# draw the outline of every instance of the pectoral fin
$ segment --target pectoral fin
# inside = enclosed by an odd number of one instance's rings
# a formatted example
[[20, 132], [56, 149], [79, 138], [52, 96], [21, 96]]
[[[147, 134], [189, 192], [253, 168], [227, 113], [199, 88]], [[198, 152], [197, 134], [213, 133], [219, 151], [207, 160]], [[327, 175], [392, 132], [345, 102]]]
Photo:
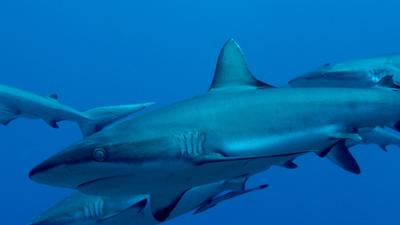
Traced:
[[107, 215], [101, 219], [98, 220], [99, 223], [102, 223], [115, 217], [120, 216], [123, 214], [127, 213], [131, 213], [132, 210], [137, 213], [138, 212], [142, 212], [146, 206], [147, 206], [148, 202], [147, 198], [145, 198], [139, 201], [127, 208], [122, 210], [117, 211]]
[[327, 158], [334, 163], [343, 169], [352, 173], [358, 174], [362, 173], [361, 172], [360, 168], [357, 162], [348, 149], [345, 143], [345, 140], [341, 140], [334, 145], [332, 147], [326, 155]]
[[164, 193], [156, 195], [153, 194], [151, 197], [151, 201], [152, 211], [154, 217], [157, 221], [162, 222], [166, 221], [170, 216], [172, 212], [176, 207], [183, 197], [187, 191], [180, 191], [182, 192], [177, 191], [176, 193]]
[[261, 190], [266, 188], [269, 186], [266, 184], [264, 184], [257, 187], [245, 190], [239, 191], [235, 191], [229, 192], [225, 194], [218, 196], [203, 204], [199, 206], [199, 207], [194, 213], [194, 214], [198, 214], [203, 212], [216, 206], [220, 203], [233, 198], [239, 196], [255, 191]]

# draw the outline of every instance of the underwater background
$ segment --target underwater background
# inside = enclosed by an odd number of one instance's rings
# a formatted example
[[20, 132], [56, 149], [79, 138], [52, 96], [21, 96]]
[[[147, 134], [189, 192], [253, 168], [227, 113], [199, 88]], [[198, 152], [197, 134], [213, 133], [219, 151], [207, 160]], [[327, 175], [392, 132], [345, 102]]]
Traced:
[[[228, 38], [234, 37], [241, 46], [256, 77], [273, 85], [284, 86], [289, 79], [311, 70], [327, 62], [336, 62], [354, 58], [377, 56], [392, 53], [400, 53], [400, 0], [303, 0], [213, 1], [209, 0], [195, 1], [174, 0], [164, 1], [149, 0], [145, 1], [59, 0], [1, 0], [0, 5], [0, 83], [31, 91], [40, 95], [59, 94], [60, 102], [82, 110], [98, 106], [153, 101], [157, 103], [151, 110], [179, 100], [204, 93], [211, 82], [218, 52]], [[328, 161], [310, 154], [295, 160], [299, 167], [295, 170], [273, 168], [261, 174], [251, 181], [255, 184], [264, 183], [271, 184], [268, 189], [236, 198], [202, 214], [194, 216], [189, 214], [165, 223], [178, 225], [215, 224], [328, 225], [332, 224], [395, 225], [400, 224], [400, 150], [392, 146], [387, 154], [373, 145], [356, 147], [353, 151], [362, 168], [362, 174], [358, 176], [345, 172]], [[50, 128], [47, 124], [37, 120], [18, 119], [6, 127], [0, 127], [0, 200], [1, 225], [27, 224], [35, 217], [72, 191], [37, 184], [28, 179], [29, 170], [44, 159], [67, 146], [80, 138], [80, 132], [74, 123], [63, 122], [58, 130]]]

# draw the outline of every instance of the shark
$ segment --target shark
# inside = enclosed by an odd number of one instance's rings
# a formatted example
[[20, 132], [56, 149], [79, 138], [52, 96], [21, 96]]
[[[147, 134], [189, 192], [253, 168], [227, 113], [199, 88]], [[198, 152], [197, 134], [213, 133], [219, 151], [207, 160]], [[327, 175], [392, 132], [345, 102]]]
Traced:
[[[192, 188], [184, 193], [179, 199], [168, 200], [168, 196], [160, 196], [151, 198], [149, 195], [138, 195], [121, 198], [113, 198], [107, 197], [86, 195], [78, 192], [73, 194], [56, 204], [36, 218], [30, 225], [97, 225], [101, 224], [120, 225], [155, 225], [177, 217], [192, 211], [196, 214], [203, 212], [214, 207], [220, 203], [238, 196], [258, 190], [264, 189], [269, 186], [265, 184], [252, 188], [246, 188], [247, 177], [221, 181]], [[158, 203], [167, 200], [167, 207]]]
[[[375, 58], [357, 59], [331, 65], [332, 64], [327, 64], [312, 72], [296, 77], [288, 82], [289, 86], [294, 88], [303, 87], [342, 87], [365, 88], [390, 88], [396, 91], [399, 87], [398, 85], [400, 62], [400, 55], [389, 55]], [[389, 145], [395, 145], [400, 147], [400, 135], [395, 131], [387, 127], [376, 127], [372, 129], [368, 128], [358, 130], [362, 140], [361, 142], [354, 142], [354, 140], [348, 140], [346, 144], [349, 148], [358, 144], [376, 144], [386, 151]]]
[[158, 195], [164, 193], [179, 196], [190, 188], [218, 181], [253, 175], [274, 166], [296, 167], [293, 160], [305, 154], [312, 152], [329, 159], [346, 170], [356, 174], [362, 171], [348, 148], [347, 142], [358, 143], [368, 142], [360, 135], [363, 131], [385, 126], [400, 130], [400, 92], [391, 88], [319, 87], [277, 88], [254, 77], [249, 69], [241, 48], [232, 38], [226, 42], [219, 55], [214, 77], [208, 92], [202, 95], [187, 99], [122, 122], [83, 139], [39, 164], [30, 171], [29, 177], [36, 182], [59, 187], [71, 188], [90, 195], [113, 196], [144, 194]]
[[84, 136], [88, 136], [103, 129], [105, 127], [136, 112], [142, 110], [153, 103], [132, 104], [100, 107], [91, 109], [85, 112], [82, 112], [60, 103], [57, 94], [51, 94], [47, 97], [43, 97], [27, 91], [4, 85], [0, 85], [0, 124], [7, 125], [14, 120], [18, 118], [22, 118], [41, 119], [48, 123], [52, 128], [59, 128], [58, 122], [65, 120], [77, 122]]
[[359, 59], [355, 59], [334, 64], [326, 64], [313, 71], [307, 73], [301, 76], [299, 76], [289, 81], [289, 85], [292, 87], [310, 87], [314, 86], [325, 87], [379, 87], [400, 88], [400, 55], [388, 55], [379, 57]]

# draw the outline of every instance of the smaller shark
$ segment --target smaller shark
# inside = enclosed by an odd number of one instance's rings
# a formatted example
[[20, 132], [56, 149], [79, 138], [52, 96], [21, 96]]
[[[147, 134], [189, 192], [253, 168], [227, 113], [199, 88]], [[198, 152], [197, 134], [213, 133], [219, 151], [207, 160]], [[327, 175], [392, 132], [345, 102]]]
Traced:
[[315, 86], [322, 87], [352, 87], [356, 88], [379, 87], [400, 88], [400, 55], [391, 55], [389, 56], [352, 60], [335, 64], [326, 64], [322, 66], [314, 71], [305, 74], [292, 80], [288, 82], [291, 87], [311, 87]]
[[[233, 198], [246, 193], [266, 188], [269, 185], [262, 185], [250, 189], [246, 189], [247, 178], [238, 178], [232, 180], [222, 181], [193, 188], [186, 191], [183, 195], [176, 199], [175, 196], [159, 196], [139, 195], [123, 198], [115, 198], [86, 195], [78, 192], [66, 198], [45, 212], [33, 221], [30, 225], [110, 225], [155, 225], [182, 215], [194, 210], [195, 214], [203, 212], [215, 206], [223, 201]], [[165, 201], [166, 207], [161, 203]]]
[[[101, 224], [114, 224], [108, 221], [115, 221], [116, 218], [126, 214], [130, 214], [139, 216], [143, 211], [147, 205], [147, 197], [143, 195], [139, 195], [129, 198], [122, 199], [116, 198], [106, 198], [75, 193], [58, 203], [54, 206], [35, 219], [30, 225], [78, 225]], [[133, 217], [129, 217], [133, 221], [135, 221]]]
[[135, 104], [111, 106], [95, 108], [84, 112], [80, 112], [59, 102], [57, 94], [52, 94], [46, 97], [39, 96], [35, 94], [9, 86], [0, 85], [0, 124], [7, 125], [12, 121], [18, 118], [26, 118], [41, 119], [48, 123], [51, 127], [55, 128], [59, 127], [57, 123], [61, 121], [66, 120], [77, 122], [82, 132], [85, 137], [101, 130], [108, 125], [109, 125], [136, 112], [142, 110], [153, 103]]

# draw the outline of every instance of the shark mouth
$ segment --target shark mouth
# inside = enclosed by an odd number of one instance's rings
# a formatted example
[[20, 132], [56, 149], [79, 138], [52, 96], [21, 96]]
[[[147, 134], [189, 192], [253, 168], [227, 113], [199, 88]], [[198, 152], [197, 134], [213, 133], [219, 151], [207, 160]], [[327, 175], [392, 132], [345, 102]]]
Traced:
[[108, 180], [113, 179], [119, 178], [127, 175], [121, 175], [119, 176], [112, 176], [99, 178], [92, 180], [82, 183], [77, 186], [76, 185], [76, 189], [82, 189], [91, 185], [99, 182]]

